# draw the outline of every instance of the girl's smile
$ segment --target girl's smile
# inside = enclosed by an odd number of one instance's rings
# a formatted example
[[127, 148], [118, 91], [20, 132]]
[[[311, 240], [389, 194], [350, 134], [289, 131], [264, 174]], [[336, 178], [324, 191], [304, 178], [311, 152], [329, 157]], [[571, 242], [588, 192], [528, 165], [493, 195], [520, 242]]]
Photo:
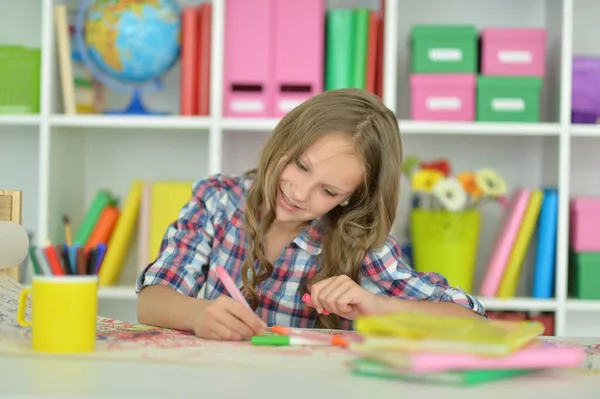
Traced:
[[303, 209], [294, 204], [280, 187], [279, 189], [278, 198], [278, 205], [286, 211], [289, 212], [296, 212], [301, 210]]

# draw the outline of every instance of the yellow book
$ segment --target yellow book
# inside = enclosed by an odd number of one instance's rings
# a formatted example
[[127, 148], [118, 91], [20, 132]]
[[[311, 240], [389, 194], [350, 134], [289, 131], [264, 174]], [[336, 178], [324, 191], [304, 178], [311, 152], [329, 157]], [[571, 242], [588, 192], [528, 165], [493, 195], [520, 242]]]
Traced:
[[162, 240], [169, 225], [177, 219], [183, 206], [190, 201], [192, 194], [192, 181], [161, 181], [152, 183], [150, 197], [149, 244], [148, 248], [149, 252], [148, 257], [148, 261], [154, 261], [159, 253]]
[[493, 356], [504, 356], [517, 351], [543, 333], [544, 327], [540, 322], [532, 321], [491, 320], [483, 318], [478, 319], [443, 316], [434, 316], [423, 313], [402, 312], [390, 314], [371, 316], [363, 316], [356, 319], [355, 330], [365, 337], [361, 345], [376, 348], [400, 349], [410, 351], [422, 351], [459, 352]]
[[108, 243], [107, 250], [98, 274], [100, 286], [114, 285], [118, 280], [128, 254], [128, 250], [131, 245], [133, 235], [136, 227], [139, 214], [143, 184], [143, 182], [138, 180], [134, 180], [121, 210], [121, 215], [117, 221]]
[[537, 223], [543, 198], [543, 190], [532, 190], [530, 197], [529, 202], [522, 220], [521, 225], [516, 238], [500, 285], [498, 291], [497, 296], [501, 298], [509, 298], [514, 297], [523, 263], [528, 250], [531, 239]]

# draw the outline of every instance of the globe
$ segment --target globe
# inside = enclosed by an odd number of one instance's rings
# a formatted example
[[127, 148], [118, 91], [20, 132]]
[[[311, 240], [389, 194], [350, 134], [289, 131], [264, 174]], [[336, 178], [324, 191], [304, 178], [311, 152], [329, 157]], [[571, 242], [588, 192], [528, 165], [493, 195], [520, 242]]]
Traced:
[[150, 111], [142, 104], [141, 93], [162, 89], [161, 78], [178, 60], [180, 53], [180, 36], [181, 26], [179, 5], [173, 0], [83, 0], [77, 14], [75, 39], [77, 47], [85, 64], [97, 80], [114, 90], [133, 92], [131, 103], [126, 109], [118, 111], [107, 111], [107, 113], [130, 114], [165, 114], [161, 112]]

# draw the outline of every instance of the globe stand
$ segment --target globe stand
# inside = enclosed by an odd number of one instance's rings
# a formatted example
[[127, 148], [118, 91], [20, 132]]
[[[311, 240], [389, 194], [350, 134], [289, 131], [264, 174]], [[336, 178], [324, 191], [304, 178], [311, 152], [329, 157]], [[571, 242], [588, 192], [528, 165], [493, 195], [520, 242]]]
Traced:
[[108, 110], [104, 111], [104, 114], [111, 115], [151, 115], [162, 116], [169, 115], [169, 112], [157, 111], [152, 111], [147, 108], [143, 103], [141, 93], [142, 95], [142, 91], [138, 89], [133, 89], [133, 95], [129, 104], [127, 107], [121, 110]]

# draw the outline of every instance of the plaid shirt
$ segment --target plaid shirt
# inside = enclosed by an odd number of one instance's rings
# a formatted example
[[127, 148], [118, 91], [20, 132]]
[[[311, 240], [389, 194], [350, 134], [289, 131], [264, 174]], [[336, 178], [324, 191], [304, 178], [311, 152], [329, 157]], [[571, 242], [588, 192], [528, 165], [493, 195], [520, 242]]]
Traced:
[[[236, 177], [217, 175], [199, 181], [193, 184], [193, 197], [180, 211], [178, 219], [169, 226], [162, 241], [160, 255], [139, 276], [136, 289], [138, 293], [144, 286], [156, 284], [166, 285], [185, 295], [205, 299], [215, 299], [226, 292], [215, 271], [217, 264], [225, 267], [237, 285], [241, 287], [241, 269], [246, 250], [243, 228], [245, 198], [253, 182], [247, 175]], [[316, 311], [301, 301], [300, 288], [306, 278], [314, 276], [319, 266], [318, 256], [322, 250], [320, 232], [316, 220], [299, 234], [283, 251], [274, 264], [274, 273], [257, 288], [260, 302], [256, 312], [269, 326], [280, 325], [307, 328], [313, 327], [316, 320]], [[418, 273], [403, 261], [398, 243], [389, 235], [384, 247], [368, 252], [361, 269], [361, 284], [367, 290], [373, 293], [411, 300], [454, 302], [485, 316], [484, 308], [478, 300], [457, 288], [450, 287], [446, 279], [437, 273]], [[352, 321], [343, 320], [342, 329], [352, 329]]]

